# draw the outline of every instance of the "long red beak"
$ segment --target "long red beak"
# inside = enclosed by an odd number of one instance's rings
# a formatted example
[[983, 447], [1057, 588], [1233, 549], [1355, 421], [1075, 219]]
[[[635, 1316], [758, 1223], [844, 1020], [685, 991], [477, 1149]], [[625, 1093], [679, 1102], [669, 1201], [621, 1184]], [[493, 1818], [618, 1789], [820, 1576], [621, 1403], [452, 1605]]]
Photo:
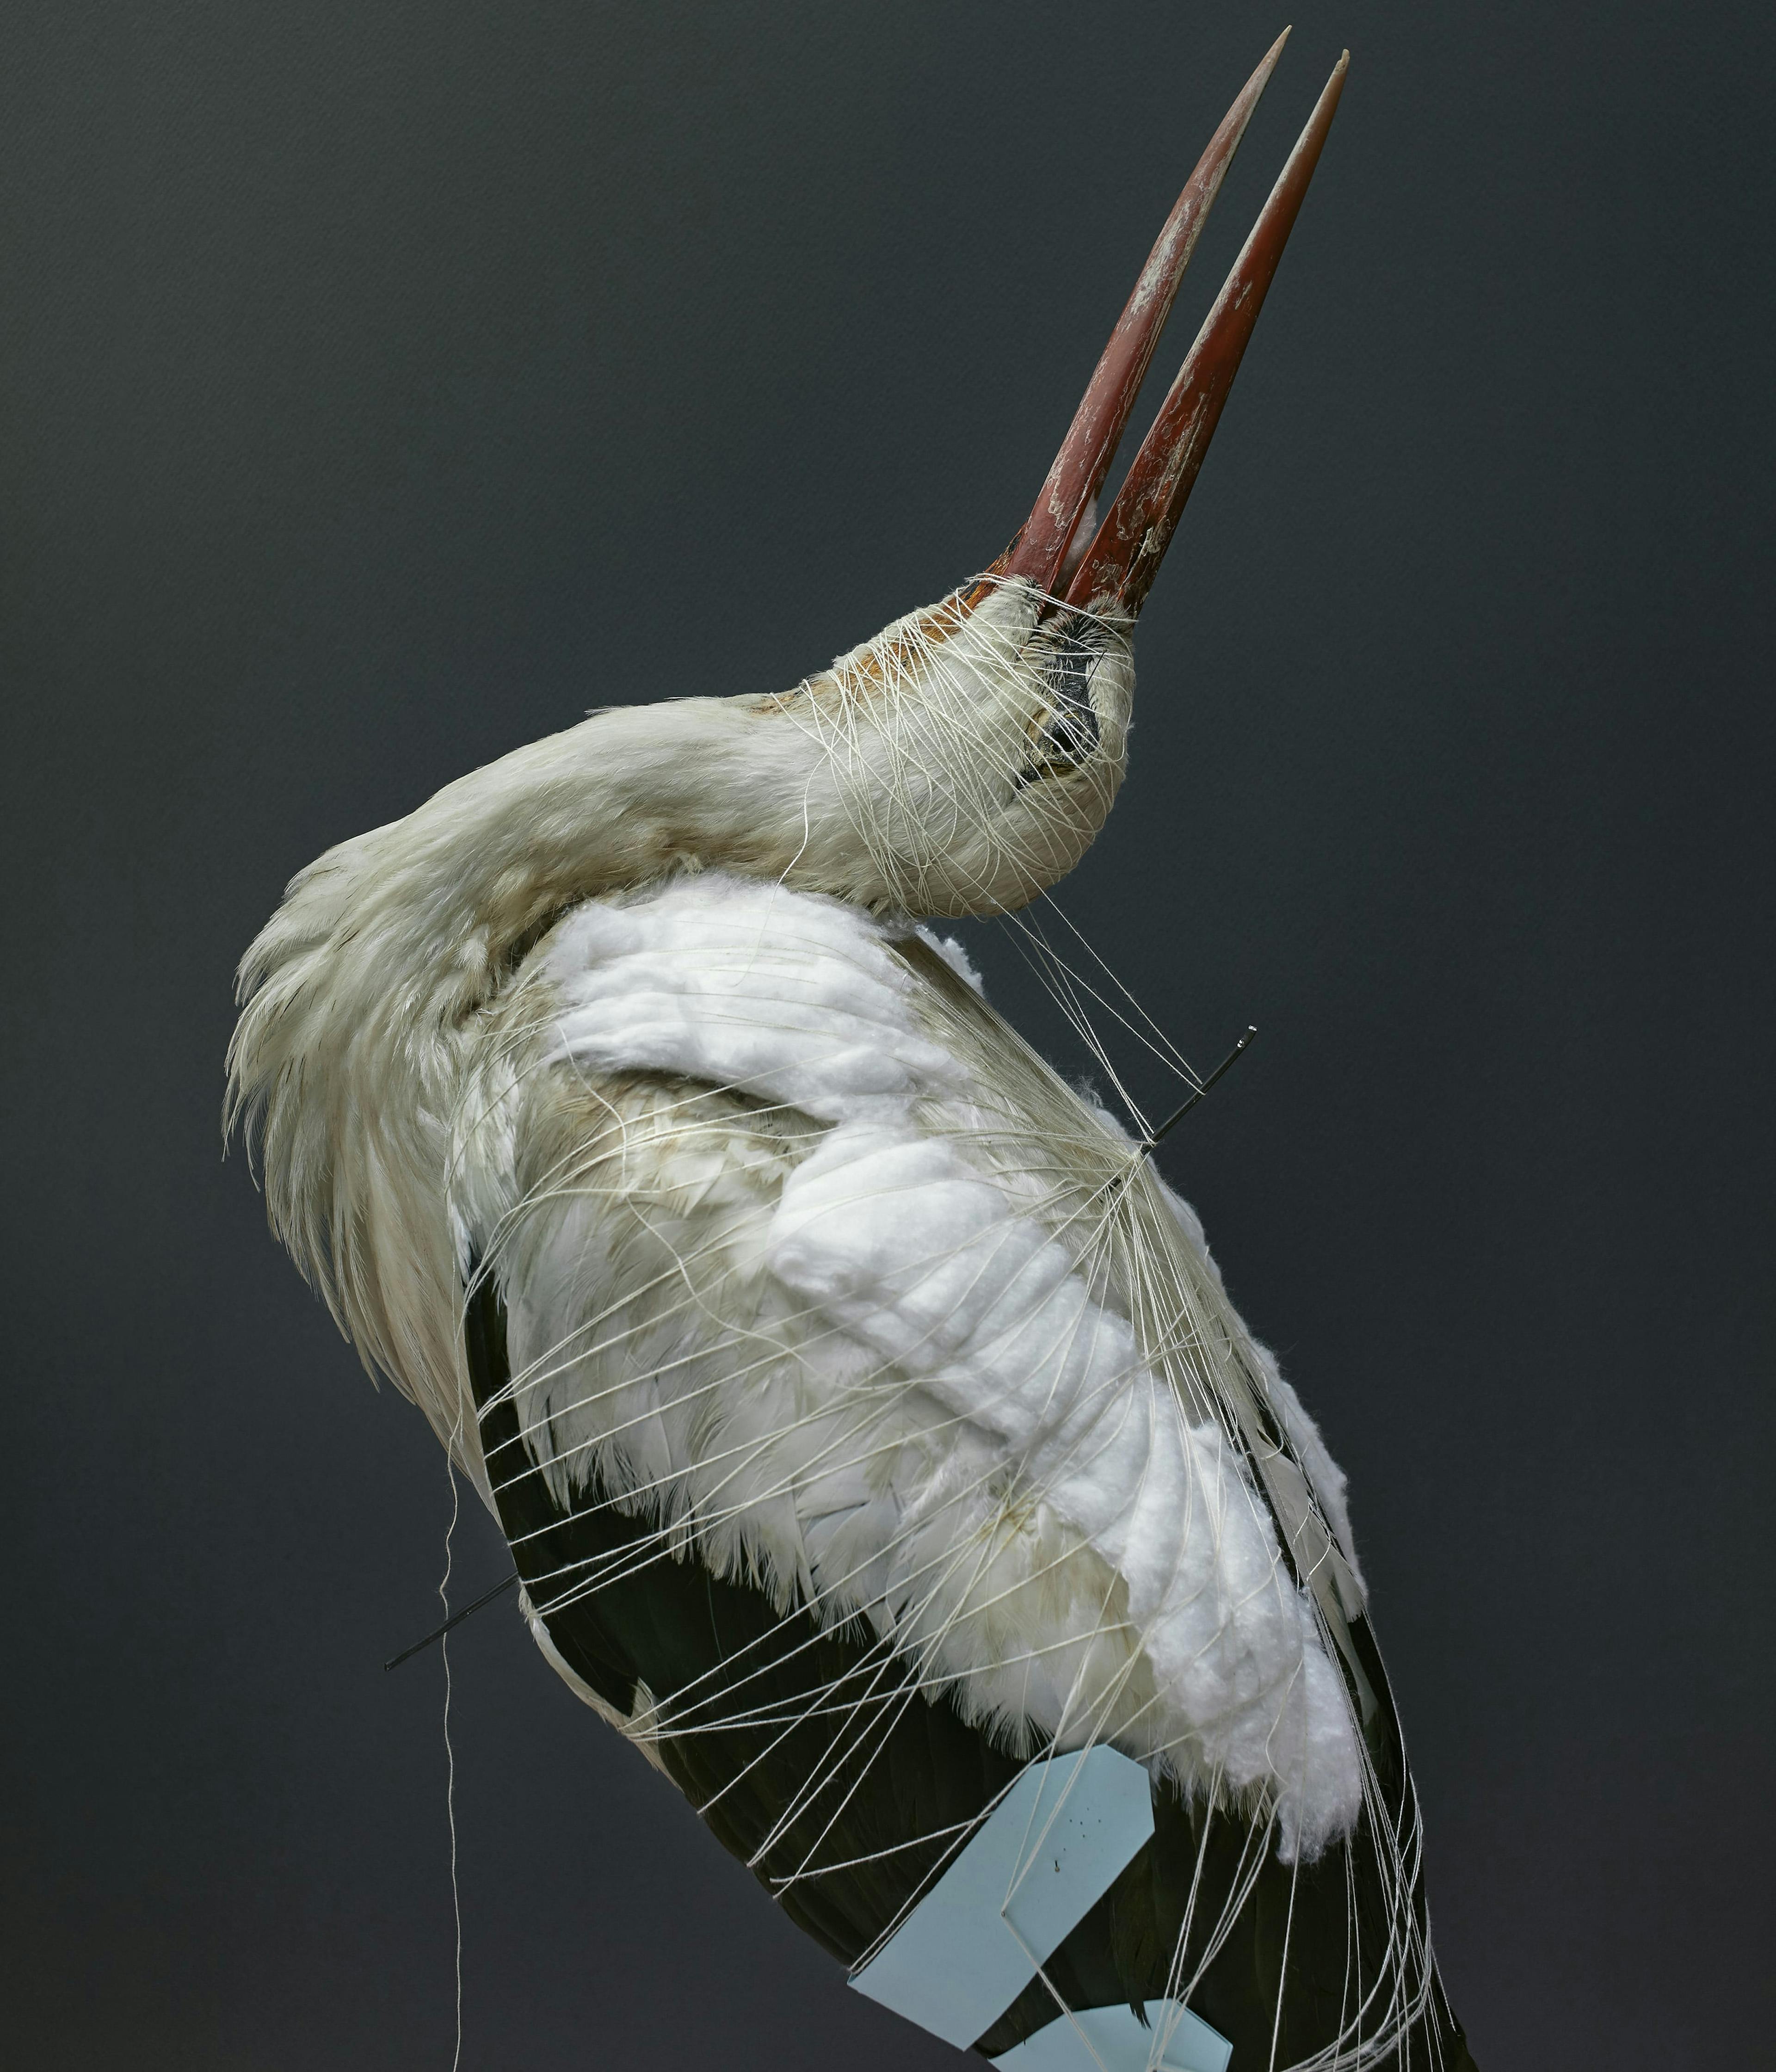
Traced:
[[[1067, 604], [1132, 617], [1140, 611], [1190, 491], [1314, 169], [1341, 94], [1349, 53], [1342, 56], [1143, 444], [1109, 512], [1067, 585]], [[1100, 360], [1030, 516], [992, 573], [1025, 578], [1042, 590], [1055, 590], [1081, 520], [1104, 480], [1202, 224], [1288, 35], [1287, 30], [1272, 47], [1225, 117], [1168, 218]]]

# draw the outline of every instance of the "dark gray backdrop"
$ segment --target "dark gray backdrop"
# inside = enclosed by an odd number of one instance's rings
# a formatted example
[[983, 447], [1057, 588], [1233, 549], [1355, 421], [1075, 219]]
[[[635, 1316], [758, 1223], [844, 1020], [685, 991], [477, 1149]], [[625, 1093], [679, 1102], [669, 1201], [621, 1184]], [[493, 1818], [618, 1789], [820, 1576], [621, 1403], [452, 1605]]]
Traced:
[[[0, 568], [10, 978], [8, 1030], [4, 2028], [16, 2062], [64, 2067], [447, 2067], [453, 2031], [438, 1656], [384, 1678], [381, 1659], [433, 1618], [447, 1508], [438, 1449], [391, 1393], [377, 1396], [265, 1232], [239, 1157], [224, 1165], [216, 1133], [232, 967], [287, 877], [323, 848], [590, 705], [781, 685], [981, 564], [1004, 542], [1041, 475], [1149, 240], [1214, 122], [1278, 27], [1281, 7], [586, 5], [586, 0], [12, 1], [0, 34]], [[1281, 1349], [1349, 1470], [1379, 1622], [1428, 1809], [1437, 1935], [1453, 1992], [1486, 2070], [1766, 2062], [1773, 1980], [1769, 1639], [1767, 10], [1747, 7], [1306, 4], [1189, 285], [1161, 364], [1174, 364], [1342, 42], [1351, 82], [1320, 172], [1142, 636], [1134, 772], [1106, 837], [1063, 902], [1199, 1064], [1249, 1019], [1258, 1050], [1167, 1149], [1256, 1326]], [[931, 2066], [956, 2061], [847, 1991], [668, 1790], [578, 1706], [532, 1651], [508, 1606], [467, 1627], [453, 1649], [469, 2067]], [[990, 986], [1026, 1026], [1057, 1039], [1002, 934], [980, 931]], [[487, 1522], [467, 1515], [457, 1538], [465, 1590], [501, 1572]]]

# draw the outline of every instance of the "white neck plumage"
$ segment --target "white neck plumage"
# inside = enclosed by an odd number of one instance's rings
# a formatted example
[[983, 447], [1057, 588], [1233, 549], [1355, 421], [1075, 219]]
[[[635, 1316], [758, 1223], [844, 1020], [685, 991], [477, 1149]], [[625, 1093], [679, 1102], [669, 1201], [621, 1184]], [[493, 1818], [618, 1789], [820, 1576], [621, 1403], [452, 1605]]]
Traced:
[[[880, 912], [989, 913], [1022, 904], [1072, 866], [1102, 824], [1120, 780], [1133, 676], [1128, 639], [1116, 627], [1077, 616], [1041, 619], [1042, 599], [1027, 583], [987, 584], [903, 620], [790, 693], [610, 710], [458, 779], [409, 816], [337, 846], [300, 874], [240, 967], [244, 1011], [230, 1050], [228, 1115], [255, 1131], [272, 1224], [371, 1364], [422, 1400], [447, 1441], [457, 1420], [458, 1350], [450, 1327], [459, 1271], [442, 1208], [452, 1123], [462, 1096], [462, 1064], [477, 1022], [557, 919], [582, 901], [709, 867], [827, 894]], [[399, 1256], [375, 1242], [378, 1231], [402, 1233]]]

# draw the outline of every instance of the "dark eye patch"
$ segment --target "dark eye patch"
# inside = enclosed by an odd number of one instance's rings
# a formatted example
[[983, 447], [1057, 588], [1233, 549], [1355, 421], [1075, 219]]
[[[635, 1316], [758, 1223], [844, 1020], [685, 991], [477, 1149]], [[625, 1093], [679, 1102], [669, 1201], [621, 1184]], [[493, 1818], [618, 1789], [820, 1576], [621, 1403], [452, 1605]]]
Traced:
[[1100, 745], [1100, 731], [1089, 691], [1091, 675], [1099, 657], [1099, 651], [1064, 630], [1054, 643], [1042, 672], [1050, 701], [1047, 710], [1032, 734], [1030, 757], [1014, 779], [1018, 789], [1046, 777], [1065, 774], [1083, 764]]

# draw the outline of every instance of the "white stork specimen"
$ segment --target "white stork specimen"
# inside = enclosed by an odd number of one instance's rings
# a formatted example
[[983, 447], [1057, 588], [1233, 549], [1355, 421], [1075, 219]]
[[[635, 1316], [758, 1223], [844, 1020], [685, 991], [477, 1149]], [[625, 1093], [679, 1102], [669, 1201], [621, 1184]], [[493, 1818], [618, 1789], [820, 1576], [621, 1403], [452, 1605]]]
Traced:
[[[1196, 1220], [1124, 1129], [1048, 1069], [987, 1005], [960, 955], [918, 919], [1015, 910], [1067, 873], [1104, 824], [1124, 768], [1133, 623], [1192, 484], [1334, 113], [1341, 60], [1101, 528], [1076, 549], [1207, 210], [1282, 45], [1279, 40], [1224, 121], [1162, 230], [1028, 521], [994, 566], [782, 695], [713, 697], [603, 713], [458, 781], [405, 819], [335, 847], [301, 874], [244, 961], [229, 1110], [256, 1129], [272, 1223], [364, 1355], [417, 1403], [504, 1529], [535, 1640], [571, 1688], [669, 1776], [791, 1915], [892, 2005], [1010, 2066], [1471, 2066], [1429, 1947], [1416, 1806], [1352, 1549], [1341, 1474], [1272, 1359], [1232, 1310]], [[1136, 1777], [1135, 1828], [1090, 1873], [1028, 1790], [1051, 1772], [1093, 1823]], [[967, 1890], [1011, 1822], [1019, 1832], [984, 1929]]]

